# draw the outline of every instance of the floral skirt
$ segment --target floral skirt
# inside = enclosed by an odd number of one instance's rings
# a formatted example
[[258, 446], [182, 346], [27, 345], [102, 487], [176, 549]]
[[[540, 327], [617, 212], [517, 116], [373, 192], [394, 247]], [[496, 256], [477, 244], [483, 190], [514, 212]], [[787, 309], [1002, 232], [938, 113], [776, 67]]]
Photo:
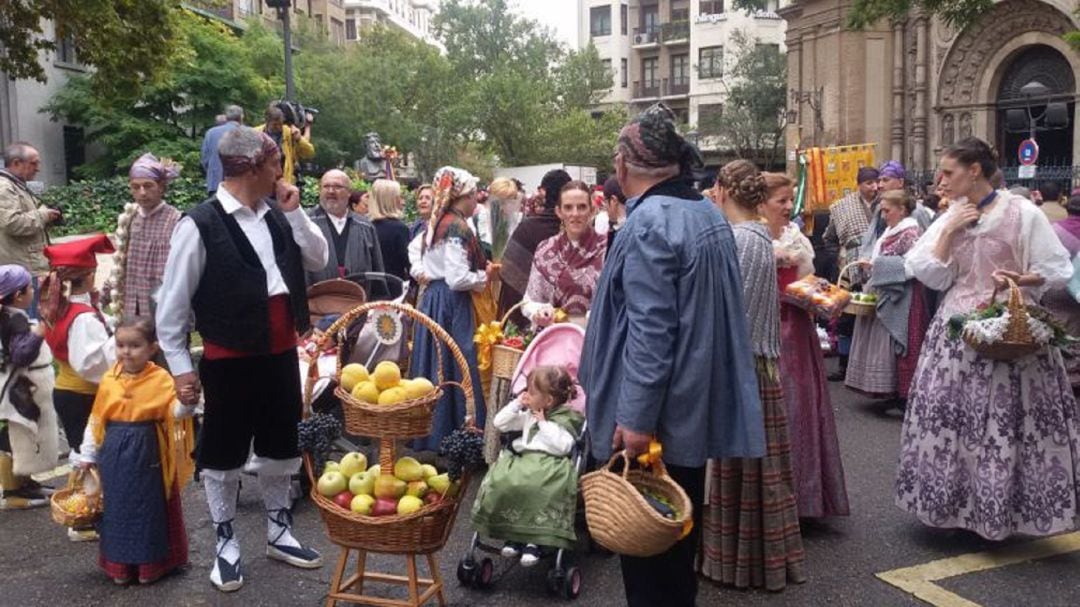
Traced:
[[1074, 528], [1080, 497], [1080, 415], [1058, 348], [1050, 348], [1012, 362], [997, 362], [980, 357], [960, 339], [949, 339], [946, 333], [947, 319], [939, 316], [932, 322], [915, 375], [904, 423], [896, 489], [896, 504], [931, 527], [968, 529], [987, 539], [1001, 540], [1015, 533], [1038, 536], [1049, 535]]
[[783, 590], [788, 582], [801, 583], [805, 581], [804, 554], [795, 496], [788, 428], [782, 387], [779, 383], [775, 363], [766, 368], [759, 362], [757, 376], [764, 417], [767, 451], [765, 458], [733, 458], [708, 461], [708, 500], [702, 512], [702, 551], [699, 556], [699, 567], [704, 577], [740, 588], [763, 587], [771, 591]]

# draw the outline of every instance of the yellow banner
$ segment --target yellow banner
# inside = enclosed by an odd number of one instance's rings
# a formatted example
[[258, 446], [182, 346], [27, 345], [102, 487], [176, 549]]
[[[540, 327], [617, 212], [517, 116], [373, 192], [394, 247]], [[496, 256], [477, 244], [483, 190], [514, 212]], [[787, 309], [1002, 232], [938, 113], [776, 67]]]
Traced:
[[811, 189], [807, 211], [811, 213], [826, 209], [838, 199], [855, 190], [858, 169], [865, 166], [875, 166], [875, 144], [860, 144], [856, 145], [819, 148], [812, 148], [807, 151], [809, 160], [809, 181]]

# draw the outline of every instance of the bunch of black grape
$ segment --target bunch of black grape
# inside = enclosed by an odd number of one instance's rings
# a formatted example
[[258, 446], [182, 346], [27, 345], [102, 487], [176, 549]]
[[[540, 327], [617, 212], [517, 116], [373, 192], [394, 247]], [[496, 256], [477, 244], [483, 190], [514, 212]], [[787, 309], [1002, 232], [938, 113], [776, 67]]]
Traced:
[[465, 469], [476, 470], [484, 464], [484, 443], [482, 435], [474, 430], [463, 428], [459, 428], [441, 440], [439, 455], [448, 460], [447, 474], [450, 479], [455, 480], [461, 478]]
[[335, 440], [341, 436], [341, 424], [333, 415], [324, 413], [315, 413], [308, 418], [298, 423], [298, 444], [300, 449], [311, 456], [315, 469], [316, 477], [320, 475], [325, 462], [328, 458], [332, 446]]

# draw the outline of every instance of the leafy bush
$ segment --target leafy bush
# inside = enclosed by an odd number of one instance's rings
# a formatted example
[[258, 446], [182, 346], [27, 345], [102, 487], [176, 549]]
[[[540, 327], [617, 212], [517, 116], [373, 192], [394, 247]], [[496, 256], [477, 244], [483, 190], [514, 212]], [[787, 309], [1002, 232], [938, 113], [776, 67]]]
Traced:
[[[126, 204], [132, 201], [128, 185], [128, 179], [124, 177], [115, 177], [110, 179], [78, 181], [66, 185], [50, 187], [42, 194], [42, 201], [47, 205], [63, 209], [64, 223], [49, 230], [54, 236], [114, 231], [118, 217]], [[192, 207], [206, 199], [205, 180], [200, 176], [179, 178], [171, 183], [166, 195], [166, 201], [183, 211]]]

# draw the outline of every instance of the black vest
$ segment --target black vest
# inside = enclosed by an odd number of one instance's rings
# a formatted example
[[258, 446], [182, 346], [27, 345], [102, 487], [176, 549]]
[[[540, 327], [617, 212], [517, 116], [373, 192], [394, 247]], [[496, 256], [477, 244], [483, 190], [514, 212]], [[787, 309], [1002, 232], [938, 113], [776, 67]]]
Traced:
[[[224, 347], [254, 354], [267, 353], [270, 347], [270, 337], [267, 323], [269, 314], [266, 274], [253, 247], [234, 218], [225, 212], [220, 202], [214, 196], [188, 212], [199, 231], [206, 253], [207, 262], [192, 301], [196, 328], [204, 339]], [[284, 215], [272, 202], [269, 211], [264, 215], [273, 243], [277, 265], [288, 288], [292, 311], [297, 331], [304, 334], [310, 327], [305, 280], [300, 250], [293, 237], [292, 229]]]

